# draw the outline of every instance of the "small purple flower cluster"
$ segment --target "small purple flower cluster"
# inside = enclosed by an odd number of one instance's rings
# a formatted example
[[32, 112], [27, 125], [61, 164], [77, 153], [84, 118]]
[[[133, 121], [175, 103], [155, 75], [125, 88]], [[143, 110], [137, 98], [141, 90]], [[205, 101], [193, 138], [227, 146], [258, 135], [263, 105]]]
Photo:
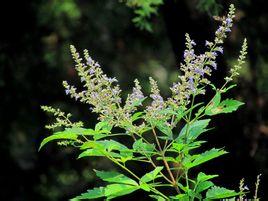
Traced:
[[195, 42], [190, 38], [189, 34], [186, 34], [186, 49], [183, 56], [184, 58], [184, 64], [181, 64], [181, 70], [183, 73], [183, 75], [179, 76], [179, 83], [174, 83], [172, 87], [170, 88], [172, 92], [172, 97], [168, 101], [174, 105], [185, 105], [189, 103], [189, 99], [190, 95], [204, 94], [204, 88], [199, 86], [203, 84], [207, 85], [211, 82], [205, 77], [211, 75], [212, 70], [217, 70], [217, 66], [216, 59], [219, 54], [223, 54], [223, 47], [220, 45], [223, 43], [223, 39], [227, 38], [227, 33], [231, 31], [231, 29], [233, 22], [235, 8], [231, 5], [226, 19], [222, 21], [222, 23], [215, 33], [215, 37], [214, 42], [205, 41], [205, 46], [210, 49], [203, 54], [196, 55], [194, 50]]

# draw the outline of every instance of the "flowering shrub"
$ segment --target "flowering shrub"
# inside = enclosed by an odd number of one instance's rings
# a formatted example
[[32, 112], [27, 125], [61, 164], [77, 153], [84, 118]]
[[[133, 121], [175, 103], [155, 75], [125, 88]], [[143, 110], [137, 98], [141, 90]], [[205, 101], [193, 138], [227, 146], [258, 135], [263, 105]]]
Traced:
[[[225, 82], [221, 88], [216, 88], [210, 81], [210, 76], [217, 68], [216, 58], [223, 53], [222, 45], [233, 24], [235, 9], [231, 4], [227, 16], [221, 20], [221, 24], [215, 33], [215, 38], [211, 41], [205, 41], [207, 51], [202, 54], [196, 54], [194, 48], [197, 44], [186, 33], [186, 49], [184, 53], [184, 61], [180, 66], [181, 74], [171, 88], [171, 96], [165, 100], [161, 95], [157, 83], [153, 78], [149, 78], [151, 89], [151, 93], [148, 97], [144, 95], [138, 80], [134, 81], [135, 85], [131, 94], [123, 101], [121, 97], [121, 91], [116, 79], [108, 77], [102, 70], [99, 64], [90, 57], [88, 51], [84, 50], [83, 59], [72, 45], [71, 52], [76, 65], [75, 67], [81, 79], [84, 90], [80, 91], [64, 80], [63, 84], [66, 94], [78, 101], [90, 105], [90, 110], [98, 115], [99, 122], [92, 128], [84, 128], [82, 122], [71, 122], [71, 114], [66, 114], [60, 110], [46, 106], [42, 106], [43, 110], [53, 114], [56, 119], [55, 123], [45, 126], [49, 129], [61, 129], [42, 141], [40, 149], [50, 141], [58, 140], [60, 145], [73, 146], [81, 151], [78, 158], [93, 157], [105, 157], [121, 168], [123, 172], [95, 170], [97, 176], [108, 184], [106, 186], [93, 188], [72, 200], [77, 200], [103, 198], [111, 199], [129, 194], [138, 190], [145, 190], [151, 198], [155, 200], [207, 200], [231, 198], [235, 199], [237, 197], [242, 200], [246, 189], [242, 180], [239, 192], [215, 185], [211, 180], [218, 176], [200, 172], [195, 175], [190, 173], [192, 169], [227, 153], [224, 149], [214, 148], [198, 154], [198, 150], [206, 141], [200, 140], [200, 136], [211, 129], [208, 128], [212, 116], [225, 113], [230, 113], [237, 110], [243, 103], [237, 100], [229, 99], [223, 99], [222, 96], [235, 86], [232, 82], [235, 77], [239, 75], [239, 70], [244, 62], [247, 51], [247, 41], [244, 40], [237, 63], [230, 71], [229, 75], [225, 78]], [[129, 160], [147, 164], [153, 170], [139, 177], [129, 164]], [[209, 87], [216, 93], [208, 103], [199, 103], [195, 101], [196, 96], [204, 96]], [[116, 140], [121, 136], [128, 136], [133, 142], [131, 148]], [[144, 106], [145, 98], [152, 100], [150, 105]], [[125, 132], [116, 133], [114, 128], [119, 128]]]

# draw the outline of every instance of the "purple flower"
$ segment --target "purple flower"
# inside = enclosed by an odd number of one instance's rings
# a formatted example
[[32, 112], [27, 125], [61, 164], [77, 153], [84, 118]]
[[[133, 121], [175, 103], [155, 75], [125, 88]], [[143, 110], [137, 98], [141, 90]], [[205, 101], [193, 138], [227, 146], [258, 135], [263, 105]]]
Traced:
[[204, 76], [204, 70], [202, 69], [196, 68], [195, 71], [196, 73], [202, 76]]
[[65, 93], [67, 96], [70, 92], [70, 90], [68, 89], [67, 90], [66, 88]]
[[144, 97], [143, 93], [139, 90], [135, 88], [133, 90], [132, 97], [131, 98], [140, 100], [141, 99], [145, 98]]
[[189, 50], [185, 50], [184, 53], [184, 58], [190, 57], [194, 57], [194, 50], [190, 50], [189, 52]]
[[120, 90], [117, 88], [113, 88], [112, 91], [113, 94], [116, 95], [120, 93]]
[[163, 98], [158, 94], [151, 94], [150, 97], [155, 101], [163, 102]]
[[95, 67], [99, 68], [100, 66], [100, 65], [97, 61], [95, 64]]
[[212, 55], [216, 57], [217, 56], [218, 56], [217, 52], [212, 52]]
[[191, 45], [195, 46], [196, 44], [194, 40], [192, 40], [191, 43]]
[[214, 62], [211, 62], [211, 66], [216, 70], [217, 70], [217, 66], [216, 62], [212, 61]]
[[76, 102], [80, 96], [77, 94], [76, 93], [75, 97]]
[[223, 46], [222, 48], [221, 46], [217, 48], [217, 51], [221, 53], [222, 55], [223, 53]]
[[91, 68], [90, 68], [88, 72], [89, 72], [90, 76], [91, 75], [95, 73], [95, 69]]
[[222, 33], [223, 29], [223, 27], [221, 26], [216, 30], [216, 34], [218, 34]]
[[231, 24], [233, 20], [231, 18], [227, 18], [226, 21], [227, 26], [231, 26], [229, 25]]
[[194, 79], [191, 75], [191, 78], [190, 76], [188, 81], [189, 85], [189, 89], [194, 92], [195, 90], [194, 83]]
[[210, 46], [211, 44], [212, 43], [206, 40], [205, 42], [205, 46]]
[[232, 29], [228, 28], [227, 27], [226, 32], [231, 32], [231, 30]]
[[82, 76], [80, 80], [82, 81], [80, 82], [82, 82], [86, 81], [85, 80], [84, 76], [83, 78]]
[[90, 66], [92, 66], [94, 63], [93, 59], [90, 57], [87, 59], [87, 64]]
[[91, 93], [91, 98], [96, 99], [98, 98], [98, 93], [94, 92]]

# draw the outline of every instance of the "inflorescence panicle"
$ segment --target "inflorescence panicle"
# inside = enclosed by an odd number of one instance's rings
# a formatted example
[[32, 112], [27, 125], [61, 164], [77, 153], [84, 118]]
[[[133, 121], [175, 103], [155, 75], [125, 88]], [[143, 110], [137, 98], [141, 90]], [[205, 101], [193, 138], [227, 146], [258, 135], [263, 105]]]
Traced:
[[[171, 116], [160, 111], [167, 109], [176, 110], [181, 107], [186, 107], [191, 102], [190, 97], [200, 94], [205, 94], [205, 87], [210, 84], [209, 78], [214, 70], [217, 70], [217, 64], [216, 59], [219, 54], [223, 54], [223, 49], [222, 44], [233, 24], [235, 8], [231, 4], [227, 17], [222, 20], [221, 24], [215, 33], [215, 38], [213, 42], [209, 41], [205, 41], [205, 46], [209, 49], [201, 54], [196, 54], [194, 49], [196, 45], [195, 41], [191, 39], [189, 34], [185, 34], [186, 40], [186, 49], [183, 56], [184, 60], [180, 65], [180, 69], [182, 73], [178, 78], [178, 81], [171, 86], [171, 96], [165, 101], [161, 95], [157, 83], [153, 78], [149, 78], [151, 89], [151, 93], [149, 97], [152, 99], [151, 104], [146, 107], [144, 121], [150, 124], [152, 119], [157, 120], [168, 120]], [[74, 99], [90, 105], [90, 110], [99, 114], [99, 120], [104, 120], [115, 126], [122, 127], [126, 127], [120, 122], [124, 121], [126, 125], [132, 125], [131, 115], [137, 111], [138, 107], [142, 106], [143, 102], [145, 98], [138, 80], [134, 81], [135, 85], [131, 93], [127, 97], [125, 102], [122, 101], [121, 95], [121, 91], [116, 78], [111, 78], [104, 74], [99, 63], [93, 60], [89, 54], [88, 50], [84, 50], [82, 59], [75, 47], [71, 44], [70, 50], [75, 63], [75, 67], [83, 85], [83, 90], [79, 91], [75, 86], [69, 85], [67, 81], [63, 81], [63, 85], [65, 89], [65, 93]], [[231, 76], [224, 78], [227, 82], [231, 81], [238, 73], [245, 59], [247, 52], [247, 43], [245, 39], [238, 60], [238, 64], [231, 69]]]
[[[218, 69], [216, 58], [223, 53], [223, 43], [233, 24], [235, 8], [231, 5], [226, 18], [222, 18], [220, 26], [216, 31], [214, 40], [205, 42], [206, 51], [198, 55], [195, 50], [196, 44], [189, 34], [185, 34], [186, 42], [186, 49], [183, 55], [183, 61], [180, 65], [181, 74], [171, 88], [171, 96], [167, 99], [162, 97], [156, 80], [150, 77], [150, 95], [146, 97], [138, 80], [134, 80], [134, 85], [131, 91], [124, 100], [116, 78], [108, 77], [103, 71], [99, 63], [93, 60], [88, 51], [84, 50], [81, 57], [74, 46], [70, 46], [71, 53], [75, 64], [75, 68], [79, 76], [82, 86], [78, 88], [63, 80], [65, 93], [76, 100], [89, 105], [90, 111], [97, 113], [99, 122], [92, 128], [83, 128], [82, 122], [74, 122], [70, 121], [71, 114], [66, 114], [60, 110], [46, 106], [42, 106], [43, 110], [52, 114], [56, 118], [56, 122], [46, 127], [50, 129], [66, 128], [62, 131], [56, 132], [42, 141], [40, 148], [50, 141], [55, 140], [61, 140], [58, 144], [63, 146], [70, 145], [80, 148], [82, 152], [78, 157], [104, 156], [128, 172], [135, 180], [129, 178], [122, 173], [96, 171], [98, 177], [113, 184], [91, 190], [76, 198], [91, 199], [103, 197], [107, 197], [107, 200], [124, 195], [130, 191], [142, 189], [153, 194], [152, 197], [158, 200], [205, 200], [212, 200], [235, 197], [243, 200], [248, 189], [244, 184], [244, 179], [240, 180], [239, 193], [216, 185], [209, 180], [219, 175], [208, 175], [200, 171], [194, 179], [188, 170], [227, 153], [224, 149], [213, 148], [202, 153], [192, 150], [200, 147], [204, 141], [200, 140], [199, 136], [209, 130], [210, 117], [214, 115], [233, 112], [239, 108], [243, 103], [237, 100], [231, 99], [222, 100], [221, 95], [234, 86], [228, 83], [238, 75], [241, 68], [244, 63], [247, 52], [247, 40], [244, 40], [238, 61], [230, 71], [230, 75], [225, 78], [225, 84], [218, 90], [210, 81], [211, 74]], [[148, 163], [155, 169], [140, 178], [129, 167], [128, 161], [138, 161]], [[207, 102], [198, 102], [195, 96], [205, 94], [206, 87], [215, 90], [215, 95]], [[112, 137], [121, 135], [132, 137], [133, 143], [131, 148]], [[166, 195], [157, 189], [161, 186], [173, 187], [177, 194]], [[111, 193], [118, 184], [125, 189], [123, 194], [115, 190], [111, 195], [106, 195], [104, 191], [108, 188]], [[254, 200], [259, 200], [257, 193], [260, 181], [260, 174], [257, 178]], [[166, 183], [153, 181], [161, 177]], [[124, 183], [112, 178], [120, 178], [128, 182]], [[147, 105], [143, 105], [145, 99], [149, 100]], [[114, 127], [121, 128], [113, 130]]]
[[83, 122], [79, 121], [80, 122], [72, 122], [70, 119], [72, 115], [69, 113], [67, 114], [59, 109], [58, 108], [56, 109], [50, 106], [41, 106], [41, 109], [46, 112], [52, 114], [55, 118], [56, 121], [54, 123], [47, 125], [46, 126], [47, 129], [53, 129], [51, 130], [58, 128], [67, 127], [81, 127], [83, 126]]

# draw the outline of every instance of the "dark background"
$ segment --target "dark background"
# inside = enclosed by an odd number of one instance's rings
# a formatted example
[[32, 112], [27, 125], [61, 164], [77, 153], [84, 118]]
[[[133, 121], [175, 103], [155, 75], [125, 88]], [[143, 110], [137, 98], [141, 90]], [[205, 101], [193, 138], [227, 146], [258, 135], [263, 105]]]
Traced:
[[[141, 30], [132, 23], [133, 10], [117, 0], [22, 0], [1, 4], [0, 73], [0, 148], [1, 157], [0, 186], [0, 200], [25, 201], [38, 200], [67, 200], [95, 185], [100, 185], [100, 181], [95, 178], [92, 169], [108, 168], [113, 166], [104, 159], [76, 160], [77, 152], [70, 148], [63, 149], [51, 144], [40, 152], [37, 151], [40, 141], [50, 133], [44, 127], [51, 119], [40, 110], [40, 105], [52, 105], [74, 114], [75, 119], [83, 120], [88, 126], [92, 126], [95, 121], [87, 106], [77, 103], [65, 96], [61, 81], [68, 80], [74, 84], [79, 82], [74, 70], [68, 46], [73, 43], [79, 50], [88, 49], [93, 58], [97, 60], [108, 75], [117, 77], [122, 88], [128, 92], [135, 77], [147, 88], [149, 75], [157, 79], [164, 96], [169, 95], [168, 87], [180, 72], [178, 68], [184, 49], [184, 36], [187, 31], [198, 44], [201, 50], [205, 39], [211, 39], [218, 23], [213, 20], [212, 15], [217, 12], [224, 13], [232, 1], [238, 8], [236, 22], [230, 37], [225, 44], [225, 56], [219, 59], [219, 67], [213, 78], [216, 85], [220, 85], [226, 73], [237, 57], [243, 38], [247, 37], [249, 44], [249, 57], [237, 81], [238, 87], [229, 95], [247, 103], [235, 113], [216, 117], [213, 124], [216, 128], [208, 137], [213, 147], [225, 147], [229, 154], [200, 168], [222, 176], [215, 182], [230, 188], [238, 188], [240, 179], [245, 177], [245, 182], [253, 192], [257, 174], [262, 174], [260, 193], [263, 200], [268, 200], [268, 193], [264, 191], [268, 183], [268, 119], [267, 115], [268, 83], [268, 10], [264, 0], [217, 1], [205, 0], [167, 0], [160, 6], [158, 15], [149, 19], [153, 32]], [[149, 200], [141, 191], [128, 197], [128, 200]], [[142, 175], [143, 168], [137, 165], [136, 170]]]

